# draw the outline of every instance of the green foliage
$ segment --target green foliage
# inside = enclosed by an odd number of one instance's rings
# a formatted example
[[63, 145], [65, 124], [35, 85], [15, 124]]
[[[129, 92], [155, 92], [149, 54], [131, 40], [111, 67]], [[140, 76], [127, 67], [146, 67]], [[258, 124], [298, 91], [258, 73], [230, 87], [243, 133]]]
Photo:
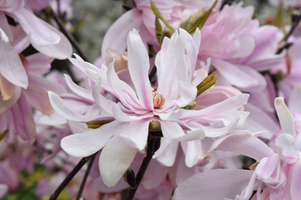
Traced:
[[190, 18], [186, 27], [186, 31], [189, 33], [194, 33], [197, 27], [201, 30], [203, 26], [209, 17], [212, 12], [212, 11], [216, 5], [218, 1], [216, 0], [209, 10], [207, 12], [205, 8], [202, 9], [190, 17]]
[[163, 17], [160, 12], [156, 6], [153, 2], [152, 0], [151, 1], [151, 8], [153, 12], [155, 15], [156, 16], [171, 30], [173, 32], [175, 31], [168, 23]]
[[214, 71], [213, 73], [207, 76], [197, 87], [198, 92], [197, 95], [198, 96], [205, 91], [215, 84], [216, 81], [216, 77]]
[[0, 141], [2, 141], [8, 133], [9, 131], [9, 129], [7, 129], [2, 133], [0, 133]]

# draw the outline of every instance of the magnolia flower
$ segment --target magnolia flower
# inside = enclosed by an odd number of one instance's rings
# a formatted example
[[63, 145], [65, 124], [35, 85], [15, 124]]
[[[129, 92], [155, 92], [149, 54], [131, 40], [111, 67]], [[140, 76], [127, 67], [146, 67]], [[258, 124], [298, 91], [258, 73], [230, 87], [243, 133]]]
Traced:
[[[203, 71], [195, 72], [196, 61], [200, 38], [200, 33], [198, 29], [192, 38], [185, 30], [180, 29], [178, 34], [176, 31], [170, 39], [165, 38], [162, 45], [162, 49], [157, 55], [155, 61], [157, 69], [158, 82], [155, 88], [151, 86], [148, 76], [150, 65], [147, 51], [139, 35], [136, 30], [129, 32], [128, 41], [128, 75], [119, 78], [114, 69], [114, 62], [108, 68], [104, 65], [100, 69], [79, 59], [70, 59], [73, 64], [81, 69], [94, 83], [93, 93], [87, 90], [74, 85], [69, 81], [74, 92], [90, 98], [115, 120], [96, 129], [65, 137], [62, 141], [61, 146], [68, 154], [79, 157], [88, 156], [102, 149], [99, 161], [100, 172], [105, 184], [110, 186], [115, 185], [131, 163], [138, 150], [144, 150], [148, 137], [150, 124], [160, 125], [164, 139], [183, 141], [198, 140], [204, 137], [205, 126], [191, 126], [190, 122], [196, 119], [205, 123], [211, 123], [218, 122], [231, 127], [244, 115], [237, 110], [248, 100], [248, 95], [240, 94], [221, 103], [198, 110], [181, 109], [194, 101], [197, 95], [197, 89], [195, 84], [201, 82], [207, 75]], [[85, 117], [76, 113], [56, 95], [50, 91], [49, 95], [52, 106], [58, 113], [70, 120], [79, 121], [100, 120], [95, 117]], [[101, 88], [115, 96], [120, 101], [116, 103], [108, 100], [100, 93]], [[229, 113], [233, 113], [233, 116], [229, 118]]]
[[[286, 199], [298, 199], [300, 196], [300, 186], [299, 181], [300, 169], [300, 134], [296, 133], [293, 115], [291, 114], [282, 97], [275, 98], [275, 106], [280, 122], [282, 130], [282, 134], [276, 138], [276, 153], [272, 152], [265, 144], [252, 135], [242, 134], [232, 134], [215, 143], [210, 149], [213, 149], [236, 152], [252, 157], [259, 162], [249, 168], [253, 171], [239, 170], [219, 170], [206, 172], [193, 177], [189, 179], [178, 188], [175, 193], [174, 199], [197, 199], [203, 195], [204, 199], [242, 199], [246, 200], [251, 199], [271, 199], [275, 200]], [[198, 188], [199, 190], [191, 185], [210, 185], [211, 191], [203, 187]], [[217, 184], [221, 182], [221, 176], [224, 181], [223, 186]], [[252, 191], [256, 191], [255, 195]]]
[[[39, 6], [32, 1], [27, 2], [23, 0], [13, 0], [9, 1], [1, 1], [0, 6], [0, 16], [1, 20], [0, 25], [2, 29], [8, 37], [9, 41], [13, 41], [14, 39], [13, 35], [8, 22], [5, 15], [9, 16], [19, 23], [22, 28], [27, 35], [30, 41], [34, 48], [46, 55], [52, 57], [59, 59], [65, 59], [71, 55], [72, 51], [72, 47], [68, 40], [66, 39], [64, 35], [47, 23], [35, 16], [33, 12], [29, 9], [30, 7], [35, 8], [37, 7], [40, 8], [45, 6], [45, 1]], [[0, 53], [3, 54], [3, 52]]]
[[0, 120], [1, 126], [0, 130], [3, 132], [4, 130], [9, 129], [9, 133], [5, 140], [7, 142], [12, 143], [14, 140], [14, 135], [18, 135], [25, 140], [32, 142], [35, 140], [36, 130], [35, 123], [33, 117], [32, 108], [39, 110], [45, 114], [49, 115], [53, 113], [53, 110], [50, 104], [48, 96], [47, 91], [54, 91], [60, 94], [67, 92], [62, 86], [57, 83], [48, 80], [42, 77], [42, 75], [48, 72], [50, 68], [50, 64], [53, 59], [38, 53], [30, 56], [26, 57], [20, 54], [22, 61], [22, 65], [25, 70], [28, 77], [28, 81], [29, 83], [27, 89], [25, 89], [15, 86], [13, 89], [13, 95], [10, 100], [2, 101], [4, 100], [0, 99]]

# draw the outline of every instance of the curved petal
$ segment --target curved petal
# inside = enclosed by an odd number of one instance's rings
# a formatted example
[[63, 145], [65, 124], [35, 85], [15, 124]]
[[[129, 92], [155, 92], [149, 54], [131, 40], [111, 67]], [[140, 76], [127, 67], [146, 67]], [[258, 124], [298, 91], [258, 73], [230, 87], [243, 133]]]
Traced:
[[141, 120], [128, 123], [128, 125], [124, 127], [120, 134], [118, 135], [121, 137], [132, 147], [138, 148], [139, 150], [143, 150], [146, 145], [148, 136], [148, 131], [150, 119], [148, 120]]
[[74, 83], [69, 75], [65, 74], [64, 73], [65, 80], [70, 90], [75, 94], [92, 102], [94, 102], [94, 99], [92, 95], [92, 91], [90, 91], [86, 89], [81, 87]]
[[288, 108], [284, 102], [284, 98], [282, 97], [277, 97], [274, 102], [276, 111], [279, 119], [282, 130], [283, 133], [287, 133], [293, 135], [291, 136], [296, 137], [295, 125], [293, 116]]
[[163, 136], [168, 139], [173, 139], [185, 136], [185, 134], [183, 130], [177, 122], [165, 121], [160, 121], [162, 132]]
[[70, 155], [77, 157], [85, 157], [93, 154], [103, 148], [114, 134], [117, 134], [118, 128], [121, 128], [124, 124], [120, 122], [116, 121], [104, 125], [99, 128], [95, 129], [89, 129], [83, 133], [79, 133], [71, 135], [64, 137], [61, 141], [61, 146], [64, 151]]
[[240, 194], [243, 189], [247, 186], [250, 179], [253, 173], [252, 171], [232, 169], [219, 169], [215, 170], [212, 170], [201, 173], [194, 176], [190, 178], [178, 187], [175, 191], [173, 198], [173, 200], [177, 200], [198, 199], [207, 200], [230, 198], [233, 199], [238, 194]]
[[51, 31], [42, 21], [42, 20], [37, 17], [30, 11], [25, 8], [21, 8], [13, 11], [13, 13], [16, 17], [18, 22], [19, 22], [23, 29], [30, 38], [32, 42], [33, 43], [39, 46], [45, 46], [50, 45], [57, 44], [61, 41], [59, 35]]
[[128, 39], [127, 39], [128, 61], [128, 68], [130, 73], [131, 79], [135, 87], [138, 98], [145, 109], [149, 110], [153, 110], [154, 108], [153, 103], [152, 90], [148, 76], [149, 68], [150, 68], [149, 59], [148, 53], [144, 44], [143, 43], [141, 38], [137, 31], [134, 29], [134, 30], [129, 32]]
[[1, 115], [10, 108], [17, 102], [20, 97], [22, 90], [21, 88], [17, 87], [15, 87], [14, 92], [14, 93], [13, 97], [9, 100], [4, 101], [1, 97], [0, 100], [0, 115]]
[[102, 151], [100, 156], [99, 159], [99, 168], [102, 179], [103, 177], [103, 181], [107, 186], [111, 187], [117, 184], [117, 183], [131, 164], [134, 159], [137, 152], [137, 148], [133, 148], [126, 144], [124, 140], [122, 138], [117, 135], [115, 135], [106, 145]]
[[15, 49], [9, 44], [11, 43], [7, 43], [2, 40], [0, 40], [0, 72], [2, 75], [4, 77], [10, 82], [15, 85], [16, 85], [25, 89], [28, 87], [28, 79], [27, 74], [19, 56]]
[[139, 29], [140, 25], [141, 27], [142, 21], [141, 12], [136, 9], [132, 9], [120, 17], [109, 29], [105, 35], [103, 41], [101, 52], [102, 56], [105, 56], [105, 53], [108, 48], [110, 48], [120, 53], [121, 54], [125, 51], [126, 47], [126, 39], [128, 35], [128, 32], [134, 28]]
[[252, 87], [257, 85], [258, 83], [256, 79], [251, 76], [247, 73], [240, 69], [241, 66], [236, 66], [228, 62], [222, 61], [223, 60], [212, 59], [212, 64], [220, 73], [225, 79], [235, 86], [242, 88]]
[[259, 139], [255, 137], [251, 134], [247, 132], [243, 132], [239, 133], [240, 132], [236, 133], [232, 133], [224, 137], [217, 139], [212, 145], [209, 150], [209, 151], [216, 150], [228, 151], [248, 156], [253, 158], [259, 161], [264, 157], [268, 157], [274, 154], [274, 152], [263, 142]]
[[71, 107], [63, 100], [56, 94], [50, 91], [49, 90], [48, 94], [50, 102], [54, 110], [61, 116], [69, 120], [76, 121], [91, 121], [96, 119], [99, 117], [94, 117], [82, 115], [75, 111], [74, 112], [74, 108]]

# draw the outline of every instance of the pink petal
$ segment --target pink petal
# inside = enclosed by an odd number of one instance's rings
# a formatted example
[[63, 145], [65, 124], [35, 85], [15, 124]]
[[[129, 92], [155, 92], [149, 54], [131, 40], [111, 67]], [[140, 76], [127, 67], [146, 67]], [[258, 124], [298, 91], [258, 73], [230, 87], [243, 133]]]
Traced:
[[119, 136], [123, 138], [128, 144], [128, 145], [132, 147], [137, 148], [142, 151], [145, 147], [147, 142], [148, 135], [148, 131], [150, 119], [148, 120], [141, 120], [128, 123], [127, 126], [124, 127]]
[[85, 157], [91, 155], [95, 153], [104, 147], [110, 139], [116, 132], [116, 128], [119, 128], [123, 126], [123, 124], [117, 121], [113, 121], [113, 122], [104, 125], [99, 128], [95, 129], [89, 129], [83, 133], [79, 133], [71, 135], [64, 137], [61, 141], [61, 145], [62, 149], [70, 155], [77, 157]]
[[128, 61], [128, 67], [130, 74], [132, 80], [136, 89], [136, 92], [139, 99], [145, 109], [149, 110], [153, 110], [154, 108], [153, 103], [152, 90], [153, 90], [150, 84], [148, 77], [149, 67], [150, 69], [149, 58], [148, 53], [145, 46], [142, 41], [140, 36], [136, 30], [134, 29], [135, 30], [129, 32], [128, 39], [127, 39]]
[[13, 13], [17, 18], [16, 20], [19, 22], [23, 29], [31, 39], [32, 43], [39, 46], [45, 46], [50, 45], [57, 44], [60, 42], [60, 38], [57, 34], [52, 32], [45, 24], [30, 11], [25, 8], [21, 9], [14, 10]]
[[94, 97], [93, 99], [92, 91], [86, 89], [81, 87], [74, 83], [69, 75], [65, 74], [64, 73], [65, 80], [69, 88], [72, 92], [80, 97], [81, 97], [88, 100], [92, 102], [94, 102]]
[[175, 191], [173, 198], [173, 200], [178, 200], [197, 199], [208, 200], [229, 198], [233, 199], [238, 194], [240, 194], [243, 189], [247, 186], [250, 179], [253, 173], [252, 171], [231, 169], [220, 169], [216, 170], [212, 170], [201, 173], [194, 176], [190, 178], [178, 187]]
[[176, 159], [177, 152], [178, 146], [178, 142], [171, 140], [167, 139], [164, 137], [162, 138], [161, 139], [161, 144], [160, 148], [156, 151], [154, 157], [153, 155], [154, 160], [156, 157], [157, 161], [166, 166], [172, 166], [174, 163]]
[[155, 59], [155, 64], [157, 69], [157, 73], [158, 85], [157, 91], [165, 97], [165, 102], [169, 102], [170, 100], [174, 99], [174, 95], [177, 91], [175, 86], [177, 86], [176, 77], [175, 79], [176, 73], [176, 69], [175, 64], [176, 66], [175, 51], [178, 35], [176, 31], [172, 36], [171, 39], [167, 38], [164, 38], [161, 49], [157, 54], [156, 58]]
[[274, 152], [263, 142], [259, 139], [255, 137], [250, 133], [246, 132], [239, 132], [235, 133], [232, 133], [224, 137], [217, 139], [211, 146], [209, 151], [216, 150], [228, 151], [248, 156], [253, 158], [259, 161], [264, 157], [268, 157], [274, 154]]
[[27, 66], [30, 73], [33, 73], [39, 75], [43, 75], [48, 72], [49, 72], [51, 67], [50, 63], [55, 59], [44, 55], [40, 53], [36, 53], [26, 57], [26, 58], [28, 62], [28, 66]]
[[76, 121], [91, 121], [97, 119], [98, 117], [87, 116], [80, 114], [76, 111], [56, 94], [50, 91], [49, 90], [48, 94], [50, 102], [54, 110], [60, 115], [65, 118], [69, 120]]
[[294, 147], [294, 143], [295, 139], [292, 135], [286, 134], [282, 134], [276, 138], [277, 152], [282, 159], [288, 163], [292, 164], [293, 163], [297, 161], [299, 157], [299, 153]]
[[1, 32], [1, 38], [2, 40], [4, 36], [2, 35], [4, 31], [5, 37], [7, 37], [7, 41], [5, 42], [11, 41], [9, 42], [13, 41], [14, 37], [13, 39], [13, 35], [9, 24], [8, 23], [7, 19], [4, 13], [5, 12], [0, 11], [0, 26], [2, 30], [1, 29], [2, 34]]
[[[152, 160], [149, 165], [148, 169], [146, 171], [145, 175], [144, 175], [142, 183], [145, 188], [146, 189], [148, 190], [157, 188], [166, 178], [169, 168], [162, 165], [155, 160]], [[153, 175], [156, 174], [156, 176]]]
[[283, 133], [287, 133], [292, 135], [292, 136], [296, 137], [296, 135], [294, 119], [290, 111], [287, 107], [284, 102], [284, 98], [282, 97], [277, 97], [274, 102], [276, 111], [279, 119], [282, 130]]
[[300, 198], [301, 194], [300, 188], [301, 182], [301, 178], [300, 180], [301, 174], [301, 165], [300, 161], [297, 161], [294, 165], [293, 172], [291, 178], [291, 186], [290, 190], [291, 196], [292, 199], [296, 199]]
[[136, 94], [133, 90], [128, 84], [121, 80], [119, 78], [116, 73], [114, 69], [114, 67], [109, 67], [107, 73], [108, 80], [117, 98], [121, 101], [123, 105], [133, 111], [137, 109], [143, 109], [143, 108], [140, 104], [140, 102]]
[[1, 115], [17, 102], [21, 94], [22, 89], [18, 87], [15, 87], [14, 92], [14, 93], [13, 97], [9, 100], [3, 101], [2, 97], [1, 99], [0, 97], [0, 115]]
[[137, 148], [133, 148], [126, 144], [126, 143], [122, 138], [117, 135], [115, 135], [106, 145], [103, 149], [99, 158], [99, 168], [101, 176], [102, 177], [104, 182], [107, 186], [111, 187], [117, 184], [117, 183], [131, 164], [134, 159], [137, 152]]
[[43, 113], [47, 115], [51, 115], [54, 111], [49, 101], [48, 95], [47, 91], [42, 88], [36, 84], [35, 84], [30, 81], [29, 83], [30, 83], [27, 89], [28, 90], [23, 91], [24, 95], [29, 103], [31, 103], [29, 104]]
[[185, 134], [182, 128], [177, 122], [167, 121], [160, 121], [162, 133], [165, 138], [169, 139], [173, 139], [185, 136]]
[[107, 49], [110, 48], [120, 53], [121, 54], [125, 51], [126, 47], [126, 41], [128, 33], [128, 32], [134, 28], [139, 29], [142, 23], [141, 12], [136, 9], [132, 9], [120, 17], [109, 29], [104, 37], [102, 46], [101, 53], [104, 56]]
[[228, 62], [222, 61], [223, 60], [212, 59], [212, 64], [220, 73], [225, 79], [235, 86], [242, 88], [252, 87], [257, 85], [258, 83], [256, 79], [251, 76], [247, 73], [240, 69], [243, 66], [237, 66], [232, 64]]
[[0, 72], [2, 75], [4, 77], [10, 82], [13, 84], [23, 88], [26, 89], [28, 85], [28, 78], [24, 67], [18, 54], [14, 48], [9, 44], [11, 43], [5, 43], [4, 41], [0, 40]]

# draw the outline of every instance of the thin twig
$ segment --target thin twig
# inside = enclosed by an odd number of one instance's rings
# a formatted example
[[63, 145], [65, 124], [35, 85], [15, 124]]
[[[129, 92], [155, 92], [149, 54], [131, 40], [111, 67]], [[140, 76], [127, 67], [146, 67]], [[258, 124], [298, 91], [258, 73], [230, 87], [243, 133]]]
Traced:
[[160, 138], [154, 137], [155, 138], [149, 137], [148, 139], [147, 146], [147, 150], [146, 157], [144, 158], [139, 170], [136, 176], [136, 183], [135, 187], [130, 187], [128, 190], [128, 192], [125, 200], [132, 200], [140, 184], [148, 166], [155, 152], [159, 147], [158, 146], [158, 140], [160, 143]]
[[92, 155], [88, 165], [88, 167], [83, 178], [80, 188], [78, 192], [77, 197], [76, 199], [79, 200], [81, 197], [83, 190], [85, 186], [85, 184], [91, 169], [96, 156], [96, 154], [95, 154], [93, 155]]
[[298, 15], [294, 21], [290, 30], [286, 36], [285, 35], [284, 41], [287, 41], [288, 39], [292, 34], [297, 27], [301, 19], [301, 15]]
[[62, 18], [61, 11], [60, 0], [57, 0], [57, 12], [59, 17]]
[[50, 197], [49, 200], [56, 200], [59, 195], [61, 192], [68, 184], [77, 173], [83, 166], [92, 156], [88, 157], [86, 157], [81, 159], [79, 162], [67, 176], [64, 180], [55, 191]]
[[89, 61], [87, 57], [80, 48], [78, 44], [74, 38], [70, 33], [70, 32], [66, 30], [64, 25], [60, 19], [59, 18], [53, 11], [52, 9], [51, 11], [51, 15], [52, 17], [55, 21], [64, 35], [65, 35], [72, 45], [74, 47], [81, 58], [86, 61]]

